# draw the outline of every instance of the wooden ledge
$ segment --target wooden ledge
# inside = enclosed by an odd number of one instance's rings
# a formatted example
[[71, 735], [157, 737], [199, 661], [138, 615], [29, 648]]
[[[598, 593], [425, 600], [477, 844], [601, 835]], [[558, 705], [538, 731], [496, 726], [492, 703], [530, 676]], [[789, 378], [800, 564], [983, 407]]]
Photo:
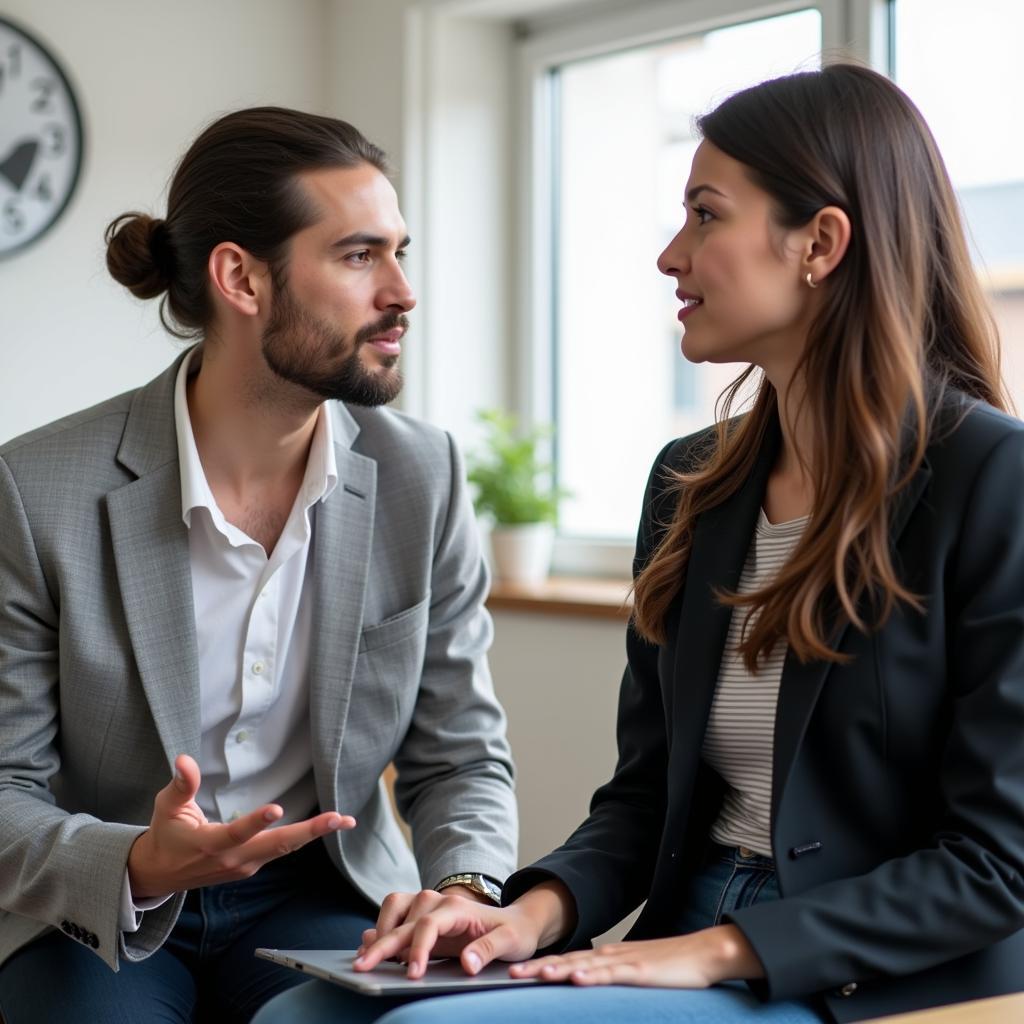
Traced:
[[577, 577], [553, 577], [535, 587], [512, 584], [497, 579], [493, 582], [487, 605], [491, 611], [515, 611], [549, 615], [565, 615], [615, 621], [623, 623], [628, 621], [633, 602], [628, 595], [630, 581], [626, 580]]

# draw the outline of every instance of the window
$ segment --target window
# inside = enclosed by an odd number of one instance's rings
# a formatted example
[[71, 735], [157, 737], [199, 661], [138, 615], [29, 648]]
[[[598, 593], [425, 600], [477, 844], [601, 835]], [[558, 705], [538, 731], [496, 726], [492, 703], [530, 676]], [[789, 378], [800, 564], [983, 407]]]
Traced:
[[952, 0], [894, 0], [895, 79], [919, 107], [935, 135], [963, 209], [979, 274], [995, 312], [1003, 343], [1003, 370], [1020, 414], [1024, 409], [1024, 133], [1020, 129], [1020, 99], [1024, 94], [1024, 65], [1017, 51], [1024, 36], [1024, 5], [1008, 0], [972, 0], [968, 17], [962, 5]]
[[742, 368], [737, 365], [692, 365], [682, 358], [673, 282], [658, 273], [654, 260], [684, 220], [683, 190], [697, 143], [692, 120], [733, 92], [771, 76], [819, 66], [826, 20], [835, 16], [831, 5], [804, 3], [771, 17], [745, 19], [741, 10], [711, 26], [667, 25], [639, 45], [623, 46], [621, 28], [607, 47], [589, 46], [583, 55], [554, 55], [543, 68], [534, 97], [536, 122], [543, 127], [533, 143], [547, 160], [549, 189], [533, 198], [549, 215], [534, 228], [534, 279], [548, 271], [550, 284], [535, 291], [533, 305], [548, 307], [533, 324], [542, 339], [533, 350], [550, 372], [534, 373], [534, 416], [557, 422], [554, 454], [559, 484], [572, 493], [560, 512], [560, 536], [586, 548], [586, 561], [574, 565], [556, 557], [563, 569], [608, 571], [593, 560], [595, 542], [612, 541], [625, 553], [635, 533], [641, 496], [651, 463], [664, 442], [712, 423], [717, 396]]

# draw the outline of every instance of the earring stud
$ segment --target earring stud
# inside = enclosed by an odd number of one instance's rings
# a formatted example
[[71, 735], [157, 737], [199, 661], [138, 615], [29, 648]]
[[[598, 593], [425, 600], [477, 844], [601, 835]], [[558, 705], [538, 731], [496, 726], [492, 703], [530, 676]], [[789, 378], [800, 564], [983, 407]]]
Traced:
[[813, 289], [817, 288], [818, 286], [813, 279], [811, 271], [806, 273], [805, 279], [808, 286]]

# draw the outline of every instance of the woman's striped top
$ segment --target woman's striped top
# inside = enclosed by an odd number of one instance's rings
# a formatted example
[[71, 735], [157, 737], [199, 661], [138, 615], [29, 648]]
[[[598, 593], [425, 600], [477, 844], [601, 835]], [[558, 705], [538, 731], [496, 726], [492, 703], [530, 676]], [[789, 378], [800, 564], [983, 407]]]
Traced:
[[[780, 641], [755, 675], [749, 674], [737, 649], [750, 608], [740, 607], [734, 609], [723, 653], [716, 690], [703, 743], [702, 758], [722, 776], [728, 786], [720, 814], [710, 830], [713, 840], [724, 845], [744, 847], [766, 856], [772, 856], [770, 833], [774, 724], [779, 686], [788, 645]], [[740, 594], [752, 592], [768, 583], [777, 574], [794, 549], [810, 517], [771, 525], [762, 509], [737, 589]]]

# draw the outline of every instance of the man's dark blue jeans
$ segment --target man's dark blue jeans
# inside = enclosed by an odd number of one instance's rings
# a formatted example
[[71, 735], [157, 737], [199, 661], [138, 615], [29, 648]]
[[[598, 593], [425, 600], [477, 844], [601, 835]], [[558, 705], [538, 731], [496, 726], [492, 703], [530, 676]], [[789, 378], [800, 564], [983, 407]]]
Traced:
[[139, 963], [122, 963], [120, 972], [113, 972], [93, 952], [58, 931], [48, 933], [15, 954], [0, 969], [0, 1007], [7, 1024], [45, 1024], [78, 1020], [96, 1024], [190, 1024], [196, 1022], [243, 1024], [271, 997], [304, 980], [300, 973], [254, 958], [253, 951], [261, 945], [282, 948], [353, 948], [359, 945], [362, 931], [374, 923], [377, 909], [357, 894], [330, 862], [321, 840], [315, 840], [299, 851], [263, 867], [253, 878], [191, 891], [171, 936], [160, 950]]

